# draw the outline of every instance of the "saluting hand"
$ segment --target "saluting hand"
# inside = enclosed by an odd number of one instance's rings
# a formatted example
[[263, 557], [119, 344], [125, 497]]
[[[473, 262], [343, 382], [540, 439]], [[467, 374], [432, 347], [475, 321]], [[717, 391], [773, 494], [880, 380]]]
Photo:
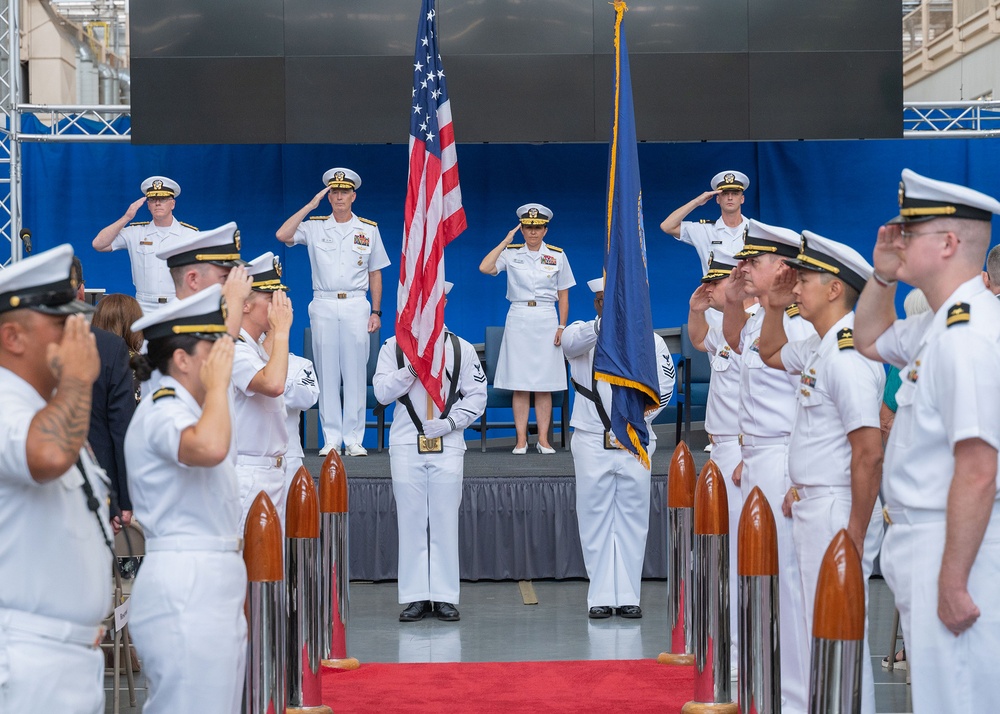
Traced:
[[787, 265], [781, 264], [774, 276], [767, 297], [768, 307], [777, 310], [783, 310], [795, 302], [793, 291], [798, 278], [797, 270]]
[[902, 229], [901, 225], [886, 225], [879, 228], [876, 242], [873, 252], [873, 268], [883, 278], [887, 280], [896, 280], [901, 263], [900, 254], [903, 247]]
[[127, 221], [131, 221], [137, 213], [138, 209], [145, 204], [147, 199], [144, 196], [131, 203], [124, 216]]
[[230, 336], [225, 335], [214, 343], [205, 362], [200, 369], [200, 378], [207, 391], [228, 389], [231, 377], [234, 349], [234, 342]]
[[698, 206], [702, 206], [706, 204], [710, 199], [722, 193], [722, 190], [715, 190], [711, 191], [707, 191], [701, 194], [696, 200]]
[[706, 312], [710, 306], [709, 289], [708, 284], [701, 284], [693, 293], [689, 301], [690, 310], [694, 312]]
[[514, 229], [510, 230], [502, 241], [500, 245], [506, 246], [510, 245], [513, 241], [515, 236], [521, 229], [521, 225], [519, 223]]
[[317, 193], [313, 198], [307, 205], [310, 210], [317, 208], [322, 200], [324, 196], [328, 194], [330, 190], [329, 185]]
[[742, 302], [746, 296], [745, 287], [745, 279], [739, 267], [731, 269], [730, 278], [725, 288], [725, 298], [728, 303], [739, 303], [742, 307]]
[[284, 291], [279, 290], [272, 293], [272, 300], [268, 310], [269, 331], [278, 331], [287, 333], [289, 331], [293, 321], [293, 313], [291, 301]]
[[252, 278], [247, 272], [245, 266], [238, 266], [232, 268], [225, 281], [222, 288], [222, 293], [230, 310], [236, 309], [241, 311], [243, 303], [248, 299], [252, 291]]
[[67, 318], [64, 325], [62, 340], [58, 343], [50, 343], [47, 347], [46, 361], [53, 374], [60, 383], [71, 380], [78, 381], [92, 386], [100, 371], [100, 360], [95, 338], [84, 315], [72, 315]]

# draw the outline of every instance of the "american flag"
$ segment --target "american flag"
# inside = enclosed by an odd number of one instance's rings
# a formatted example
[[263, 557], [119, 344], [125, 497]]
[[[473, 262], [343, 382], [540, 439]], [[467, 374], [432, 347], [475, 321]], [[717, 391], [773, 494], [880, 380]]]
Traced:
[[422, 384], [440, 409], [444, 409], [442, 374], [444, 367], [444, 248], [466, 228], [466, 218], [462, 204], [451, 112], [439, 50], [434, 0], [423, 0], [417, 35], [413, 67], [414, 77], [410, 115], [409, 170], [404, 219], [404, 232], [397, 305], [396, 340], [413, 366]]

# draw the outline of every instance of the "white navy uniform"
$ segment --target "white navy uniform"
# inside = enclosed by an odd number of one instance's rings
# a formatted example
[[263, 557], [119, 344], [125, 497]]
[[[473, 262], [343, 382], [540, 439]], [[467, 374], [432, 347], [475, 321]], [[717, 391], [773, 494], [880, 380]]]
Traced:
[[[807, 711], [808, 699], [811, 636], [802, 607], [801, 577], [793, 542], [791, 521], [780, 510], [790, 484], [787, 474], [787, 453], [794, 413], [797, 378], [766, 366], [760, 356], [758, 346], [765, 310], [760, 307], [745, 324], [741, 337], [741, 380], [739, 422], [741, 438], [741, 454], [744, 464], [741, 487], [745, 499], [755, 486], [760, 486], [774, 513], [778, 542], [779, 572], [780, 647], [783, 711], [798, 714]], [[816, 333], [812, 325], [799, 316], [796, 309], [790, 308], [783, 317], [785, 335], [789, 341], [803, 340]]]
[[150, 714], [199, 711], [237, 714], [240, 710], [245, 670], [247, 627], [243, 609], [247, 584], [245, 564], [241, 555], [239, 489], [231, 458], [213, 467], [187, 466], [178, 461], [182, 433], [197, 423], [203, 411], [191, 394], [172, 377], [164, 376], [156, 393], [140, 402], [125, 437], [125, 455], [135, 515], [145, 528], [147, 553], [135, 584], [131, 600], [130, 629], [150, 685], [143, 711]]
[[[366, 296], [369, 288], [369, 273], [383, 269], [390, 264], [376, 223], [352, 214], [350, 222], [338, 223], [333, 216], [312, 218], [299, 224], [294, 235], [294, 244], [307, 244], [312, 268], [313, 299], [308, 308], [312, 333], [313, 355], [321, 389], [319, 404], [324, 443], [338, 449], [341, 444], [361, 444], [364, 438], [366, 394], [366, 368], [369, 355], [368, 323], [372, 308]], [[342, 382], [344, 396], [342, 405], [340, 393]]]
[[[574, 432], [571, 443], [576, 477], [576, 508], [583, 553], [590, 583], [588, 591], [588, 607], [639, 605], [641, 580], [649, 521], [651, 473], [631, 453], [621, 449], [608, 450], [604, 449], [606, 426], [594, 402], [577, 391], [570, 422]], [[562, 349], [569, 362], [574, 382], [594, 393], [593, 362], [598, 335], [597, 320], [570, 323], [562, 335]], [[650, 436], [648, 453], [651, 460], [656, 446], [656, 437], [650, 424], [671, 398], [676, 378], [673, 361], [663, 339], [654, 333], [652, 339], [655, 345], [660, 407], [645, 416]], [[598, 380], [596, 390], [606, 414], [610, 414], [612, 402], [611, 384]]]
[[[901, 370], [902, 384], [896, 396], [898, 408], [886, 449], [882, 491], [891, 521], [883, 546], [882, 569], [899, 609], [912, 679], [914, 712], [993, 711], [1000, 693], [991, 655], [1000, 649], [1000, 506], [996, 504], [968, 579], [968, 592], [982, 614], [977, 621], [957, 638], [943, 624], [937, 615], [938, 583], [946, 532], [946, 510], [955, 467], [954, 445], [965, 439], [981, 439], [996, 450], [1000, 445], [1000, 306], [978, 276], [962, 284], [937, 311], [897, 321], [874, 344], [880, 356]], [[950, 317], [958, 305], [968, 319]]]
[[[398, 579], [399, 603], [430, 601], [457, 604], [459, 600], [459, 570], [458, 519], [461, 500], [465, 448], [464, 430], [480, 417], [486, 406], [486, 377], [474, 348], [459, 337], [461, 363], [456, 388], [457, 401], [453, 403], [447, 417], [454, 423], [454, 429], [443, 436], [443, 453], [420, 454], [417, 449], [418, 432], [405, 406], [400, 402], [395, 405], [389, 439], [390, 466], [397, 513], [399, 542]], [[408, 366], [399, 367], [396, 340], [394, 336], [386, 341], [380, 351], [373, 383], [376, 398], [384, 405], [407, 395], [420, 421], [424, 421], [427, 413], [427, 392]], [[445, 392], [449, 393], [453, 384], [455, 356], [450, 332], [445, 335]], [[434, 405], [434, 418], [439, 419], [441, 411]]]
[[[711, 458], [719, 468], [726, 485], [731, 533], [735, 533], [738, 526], [743, 504], [742, 488], [733, 482], [732, 477], [741, 460], [738, 417], [741, 357], [725, 340], [721, 328], [712, 326], [707, 333], [704, 344], [712, 369], [706, 406], [705, 427], [712, 444]], [[730, 607], [731, 657], [731, 667], [738, 667], [739, 607]], [[730, 594], [738, 593], [737, 546], [730, 548]]]
[[269, 357], [262, 347], [242, 328], [234, 350], [232, 374], [232, 385], [235, 391], [233, 428], [236, 442], [236, 471], [239, 482], [239, 494], [242, 507], [242, 515], [239, 521], [239, 532], [242, 534], [246, 516], [258, 493], [264, 490], [274, 505], [284, 525], [286, 484], [283, 464], [289, 438], [286, 423], [286, 412], [283, 396], [271, 397], [253, 392], [250, 388], [251, 381], [267, 364]]
[[[102, 630], [101, 623], [110, 609], [112, 556], [104, 538], [110, 537], [107, 481], [88, 448], [81, 449], [80, 458], [86, 473], [75, 466], [59, 478], [40, 484], [31, 477], [27, 463], [26, 442], [31, 421], [47, 404], [32, 386], [9, 370], [0, 367], [0, 391], [4, 394], [0, 423], [0, 588], [0, 712], [60, 711], [87, 714], [102, 714], [105, 704], [103, 680], [104, 658], [98, 647]], [[83, 486], [86, 477], [100, 505], [96, 514], [89, 510]]]
[[136, 297], [144, 314], [148, 314], [176, 298], [175, 287], [165, 260], [155, 256], [156, 252], [166, 243], [174, 239], [187, 237], [196, 232], [196, 228], [173, 218], [170, 226], [160, 227], [151, 222], [135, 222], [123, 228], [110, 245], [111, 250], [127, 249], [129, 254], [133, 282], [136, 292]]
[[[789, 476], [799, 498], [792, 506], [793, 539], [801, 573], [804, 613], [811, 634], [817, 582], [821, 565], [829, 544], [840, 530], [848, 526], [852, 506], [851, 471], [852, 449], [847, 435], [860, 428], [880, 428], [879, 412], [885, 385], [885, 374], [881, 364], [868, 359], [855, 350], [853, 344], [854, 312], [844, 315], [821, 339], [817, 334], [803, 341], [785, 343], [779, 355], [787, 372], [799, 377], [795, 417], [789, 444]], [[865, 540], [862, 564], [867, 612], [868, 582], [883, 536], [881, 505], [876, 498]], [[862, 666], [862, 713], [875, 713], [875, 695], [871, 666]], [[866, 617], [863, 663], [870, 662]]]
[[530, 251], [525, 244], [512, 244], [502, 251], [496, 262], [496, 272], [507, 271], [507, 298], [510, 302], [494, 383], [495, 387], [501, 389], [537, 392], [555, 392], [565, 390], [567, 385], [564, 361], [560, 348], [553, 343], [559, 324], [559, 316], [557, 311], [558, 291], [568, 289], [576, 284], [567, 256], [561, 249], [543, 242], [538, 251]]
[[314, 366], [310, 360], [290, 353], [284, 397], [286, 413], [286, 429], [288, 436], [287, 449], [284, 458], [284, 468], [286, 479], [286, 491], [303, 461], [304, 454], [299, 434], [300, 414], [315, 405], [319, 395], [319, 387]]
[[750, 220], [744, 216], [740, 224], [735, 227], [728, 227], [721, 216], [715, 221], [682, 221], [678, 240], [694, 247], [698, 254], [703, 273], [707, 272], [709, 268], [709, 255], [714, 252], [717, 256], [721, 254], [731, 258], [744, 247], [744, 232]]

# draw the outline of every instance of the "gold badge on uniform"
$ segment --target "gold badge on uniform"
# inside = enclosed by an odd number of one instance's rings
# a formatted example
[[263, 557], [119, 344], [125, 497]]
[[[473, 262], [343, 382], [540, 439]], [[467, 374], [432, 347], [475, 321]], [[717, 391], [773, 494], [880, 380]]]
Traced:
[[724, 177], [724, 182], [728, 184], [731, 184], [735, 182], [736, 178], [734, 174], [732, 173], [727, 173]]
[[969, 322], [971, 318], [971, 308], [969, 303], [962, 302], [954, 304], [948, 311], [946, 322], [946, 326], [949, 327], [961, 323]]
[[280, 261], [278, 257], [273, 257], [273, 267], [277, 277], [280, 278], [282, 274], [282, 267]]
[[241, 250], [240, 232], [238, 228], [234, 233], [233, 241], [237, 251]]
[[899, 184], [898, 195], [898, 201], [901, 208], [904, 205], [905, 197], [905, 185], [901, 180]]
[[421, 434], [422, 435], [418, 435], [418, 453], [424, 454], [427, 453], [443, 453], [443, 441], [442, 437], [429, 438]]
[[617, 450], [619, 447], [619, 443], [617, 439], [611, 430], [606, 430], [604, 436], [604, 450]]
[[223, 296], [220, 300], [220, 311], [224, 322], [228, 319], [228, 309], [226, 301]]
[[337, 171], [334, 175], [334, 180], [337, 181], [344, 181], [345, 177], [345, 173], [342, 171]]
[[153, 180], [152, 187], [153, 189], [158, 191], [163, 189], [163, 181], [158, 179], [154, 181]]

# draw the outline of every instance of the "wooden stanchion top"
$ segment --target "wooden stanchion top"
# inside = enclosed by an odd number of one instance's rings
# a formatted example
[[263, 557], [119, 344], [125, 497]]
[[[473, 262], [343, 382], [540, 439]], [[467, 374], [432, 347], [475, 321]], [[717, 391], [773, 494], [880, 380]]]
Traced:
[[668, 473], [667, 494], [667, 507], [674, 508], [694, 508], [696, 473], [694, 459], [688, 447], [684, 441], [680, 441], [674, 450]]
[[813, 630], [814, 637], [828, 640], [859, 641], [864, 638], [865, 620], [865, 599], [863, 574], [860, 557], [846, 530], [841, 529], [831, 541], [821, 564], [816, 593]]
[[702, 470], [695, 488], [694, 507], [694, 533], [700, 535], [723, 535], [729, 533], [728, 498], [724, 478], [714, 461], [709, 460]]
[[254, 582], [275, 582], [284, 580], [283, 559], [282, 555], [283, 544], [280, 519], [277, 511], [269, 497], [262, 491], [256, 497], [248, 513], [244, 534], [244, 559], [246, 564], [248, 580]]
[[759, 487], [754, 487], [744, 504], [738, 526], [738, 574], [742, 576], [774, 576], [779, 574], [776, 524], [771, 506]]
[[336, 450], [331, 450], [325, 459], [321, 469], [319, 492], [319, 505], [321, 513], [348, 513], [348, 494], [346, 470], [343, 462]]
[[304, 464], [298, 470], [292, 480], [287, 497], [286, 514], [286, 538], [319, 538], [320, 533], [319, 518], [319, 506], [317, 492], [312, 478]]

